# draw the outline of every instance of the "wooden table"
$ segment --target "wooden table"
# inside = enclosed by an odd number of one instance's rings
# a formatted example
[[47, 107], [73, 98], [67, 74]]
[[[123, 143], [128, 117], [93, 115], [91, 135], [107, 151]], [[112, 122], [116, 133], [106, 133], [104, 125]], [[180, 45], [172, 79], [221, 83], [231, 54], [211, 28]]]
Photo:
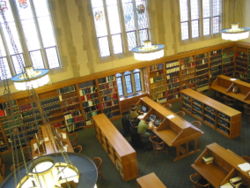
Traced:
[[41, 143], [38, 143], [37, 139], [35, 138], [31, 140], [32, 153], [32, 157], [34, 158], [44, 155], [62, 152], [60, 150], [60, 148], [64, 147], [64, 150], [67, 152], [74, 152], [72, 145], [66, 131], [65, 131], [58, 129], [54, 129], [57, 131], [53, 132], [52, 129], [49, 124], [44, 124], [46, 125], [41, 125], [39, 129], [41, 136], [42, 137], [38, 139], [42, 141]]
[[[243, 180], [244, 184], [250, 185], [249, 182], [250, 182], [250, 178], [247, 172], [242, 171], [238, 166], [240, 164], [248, 162], [230, 150], [224, 148], [216, 143], [212, 143], [214, 144], [209, 144], [201, 154], [195, 161], [191, 166], [196, 171], [212, 185], [217, 188], [226, 183], [237, 174], [237, 176], [240, 176]], [[214, 162], [213, 160], [212, 164], [207, 164], [203, 161], [202, 157], [208, 157], [206, 156], [210, 156], [214, 157]]]
[[[213, 82], [210, 88], [216, 91], [233, 98], [247, 104], [250, 104], [250, 84], [246, 82], [223, 75], [219, 75]], [[240, 92], [236, 93], [232, 92], [233, 87], [238, 87], [239, 91]]]
[[[155, 127], [151, 130], [159, 137], [170, 147], [175, 147], [176, 149], [176, 156], [174, 160], [175, 161], [181, 159], [198, 151], [199, 151], [199, 138], [203, 133], [201, 130], [196, 127], [195, 128], [192, 124], [180, 117], [175, 113], [168, 109], [167, 109], [160, 104], [154, 101], [148, 97], [144, 97], [140, 99], [139, 104], [141, 104], [145, 105], [150, 109], [148, 113], [145, 117], [146, 119], [151, 114], [157, 114], [158, 117], [162, 119], [160, 126], [156, 127]], [[190, 145], [194, 146], [191, 149]]]
[[146, 175], [138, 178], [136, 180], [140, 188], [167, 188], [162, 182], [156, 175], [153, 171], [152, 173]]

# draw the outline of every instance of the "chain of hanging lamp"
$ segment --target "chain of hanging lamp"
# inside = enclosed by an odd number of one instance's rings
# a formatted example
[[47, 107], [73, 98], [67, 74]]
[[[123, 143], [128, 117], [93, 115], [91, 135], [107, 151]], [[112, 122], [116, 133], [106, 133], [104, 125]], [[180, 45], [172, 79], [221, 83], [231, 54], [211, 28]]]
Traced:
[[[18, 152], [18, 147], [21, 152], [21, 157], [27, 174], [32, 170], [28, 168], [26, 159], [24, 153], [20, 136], [20, 133], [26, 131], [21, 129], [25, 128], [23, 120], [21, 116], [16, 116], [19, 118], [13, 118], [17, 121], [14, 122], [19, 126], [14, 127], [11, 133], [12, 133], [9, 140], [13, 154], [12, 155], [13, 170], [15, 185], [18, 185], [17, 178], [17, 167], [20, 162]], [[1, 1], [0, 13], [3, 21], [4, 22], [4, 26], [8, 34], [13, 50], [16, 55], [18, 64], [22, 73], [26, 74], [26, 77], [29, 78], [25, 70], [23, 60], [19, 52], [12, 33], [7, 21], [5, 14], [6, 4], [6, 1]], [[9, 81], [6, 68], [5, 68], [3, 59], [0, 57], [0, 69], [2, 73], [3, 78], [2, 78], [4, 89], [4, 96], [6, 96], [6, 105], [7, 109], [10, 109], [8, 116], [12, 118], [16, 114], [12, 109], [14, 102], [12, 98]], [[37, 109], [40, 115], [43, 123], [44, 124], [49, 121], [47, 115], [43, 113], [39, 100], [38, 96], [34, 89], [34, 88], [29, 88], [27, 91], [30, 99], [32, 110], [32, 115], [35, 119], [34, 122], [35, 122], [34, 126], [37, 131], [39, 127], [37, 116], [37, 111], [33, 109]], [[60, 142], [51, 144], [54, 146], [58, 146], [62, 156], [63, 156], [65, 162], [72, 164], [66, 152], [63, 151], [63, 143]], [[26, 1], [19, 1], [19, 6], [22, 8], [26, 8], [28, 5]], [[48, 126], [51, 132], [55, 133], [55, 130], [50, 126]], [[25, 144], [28, 144], [28, 140], [24, 135]], [[51, 142], [55, 142], [54, 138]], [[59, 173], [63, 171], [63, 167]], [[4, 5], [5, 3], [5, 6], [1, 6]]]

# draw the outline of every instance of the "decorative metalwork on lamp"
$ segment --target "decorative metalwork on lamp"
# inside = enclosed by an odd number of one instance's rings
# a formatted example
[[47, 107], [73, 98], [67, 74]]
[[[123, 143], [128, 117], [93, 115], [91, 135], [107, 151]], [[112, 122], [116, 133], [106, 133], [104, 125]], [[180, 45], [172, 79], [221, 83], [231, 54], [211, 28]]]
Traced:
[[136, 60], [149, 61], [154, 60], [160, 58], [164, 56], [164, 49], [165, 45], [161, 44], [151, 44], [151, 41], [144, 41], [144, 45], [142, 46], [133, 48], [132, 51], [134, 53], [134, 57]]
[[24, 72], [21, 73], [16, 75], [17, 76], [12, 77], [12, 82], [13, 80], [16, 89], [19, 90], [26, 90], [40, 87], [46, 84], [50, 81], [48, 73], [50, 71], [47, 69], [33, 69], [33, 67], [26, 67]]
[[222, 39], [227, 40], [236, 41], [246, 39], [250, 36], [249, 35], [250, 28], [246, 27], [241, 28], [240, 29], [239, 24], [233, 24], [232, 23], [231, 28], [225, 29], [224, 28], [221, 32]]
[[73, 182], [76, 184], [79, 182], [79, 172], [77, 168], [73, 165], [69, 163], [59, 162], [54, 162], [52, 158], [47, 156], [44, 156], [34, 160], [31, 164], [31, 172], [27, 174], [22, 179], [17, 186], [17, 188], [39, 187], [45, 188], [56, 187], [60, 187], [62, 183]]

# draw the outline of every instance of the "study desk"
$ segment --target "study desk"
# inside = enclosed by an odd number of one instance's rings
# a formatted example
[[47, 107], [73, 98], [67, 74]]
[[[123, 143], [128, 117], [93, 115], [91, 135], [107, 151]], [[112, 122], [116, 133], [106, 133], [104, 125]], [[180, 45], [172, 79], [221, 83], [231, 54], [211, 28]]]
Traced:
[[66, 131], [54, 128], [55, 132], [52, 131], [49, 124], [44, 124], [39, 127], [41, 138], [40, 137], [38, 142], [37, 139], [37, 138], [32, 139], [30, 143], [31, 143], [32, 151], [32, 158], [35, 158], [39, 156], [44, 155], [62, 152], [60, 150], [60, 148], [62, 148], [67, 152], [74, 152], [72, 145]]
[[136, 179], [137, 183], [138, 184], [140, 188], [154, 188], [152, 187], [159, 188], [167, 188], [162, 182], [156, 175], [153, 171], [152, 173], [150, 173], [144, 176], [140, 177]]
[[[223, 75], [219, 75], [213, 82], [210, 88], [216, 91], [233, 98], [247, 104], [250, 104], [250, 84], [246, 82], [242, 81], [238, 79], [233, 78]], [[236, 93], [232, 92], [233, 88], [233, 87], [237, 87], [239, 91]]]
[[161, 120], [161, 124], [157, 127], [153, 126], [152, 131], [160, 138], [170, 147], [176, 147], [176, 156], [174, 161], [181, 159], [194, 153], [199, 151], [199, 138], [203, 133], [202, 131], [170, 110], [164, 107], [160, 104], [154, 101], [148, 97], [143, 97], [138, 101], [138, 105], [142, 104], [147, 106], [149, 110], [147, 114], [144, 118], [148, 118], [150, 114], [157, 114]]
[[[241, 164], [248, 162], [244, 160], [244, 159], [233, 152], [231, 150], [223, 148], [223, 147], [216, 143], [212, 143], [212, 144], [207, 145], [205, 149], [195, 161], [191, 166], [196, 171], [212, 185], [217, 188], [218, 187], [227, 183], [232, 178], [236, 176], [240, 176], [242, 178], [245, 185], [250, 185], [249, 183], [250, 181], [250, 177], [247, 172], [242, 171], [239, 167], [238, 165]], [[203, 161], [202, 157], [208, 157], [208, 156], [214, 158], [212, 163], [211, 164], [207, 164]]]

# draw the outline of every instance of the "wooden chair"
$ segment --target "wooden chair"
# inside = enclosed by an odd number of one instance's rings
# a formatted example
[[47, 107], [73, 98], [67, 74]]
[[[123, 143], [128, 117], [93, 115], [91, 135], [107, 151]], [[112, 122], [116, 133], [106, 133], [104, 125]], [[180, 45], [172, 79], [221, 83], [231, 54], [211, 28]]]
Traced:
[[149, 140], [152, 144], [153, 150], [158, 151], [165, 149], [165, 143], [158, 137], [154, 135], [153, 135], [149, 137]]
[[194, 188], [209, 188], [210, 186], [210, 184], [203, 178], [197, 173], [194, 173], [190, 175], [189, 178], [192, 183]]
[[198, 128], [200, 129], [202, 125], [203, 124], [199, 121], [196, 120], [192, 122], [192, 126], [193, 125]]
[[71, 143], [73, 147], [78, 145], [78, 139], [79, 141], [78, 137], [78, 133], [76, 132], [71, 133], [69, 134], [70, 140]]
[[84, 150], [83, 149], [82, 145], [78, 144], [80, 145], [73, 146], [73, 149], [75, 153], [80, 153]]
[[94, 157], [92, 158], [97, 168], [99, 178], [100, 177], [102, 176], [102, 165], [103, 161], [101, 157]]
[[171, 103], [166, 103], [164, 106], [169, 109], [171, 109], [173, 107]]
[[180, 111], [176, 113], [178, 115], [183, 118], [185, 117], [186, 113], [184, 111]]

